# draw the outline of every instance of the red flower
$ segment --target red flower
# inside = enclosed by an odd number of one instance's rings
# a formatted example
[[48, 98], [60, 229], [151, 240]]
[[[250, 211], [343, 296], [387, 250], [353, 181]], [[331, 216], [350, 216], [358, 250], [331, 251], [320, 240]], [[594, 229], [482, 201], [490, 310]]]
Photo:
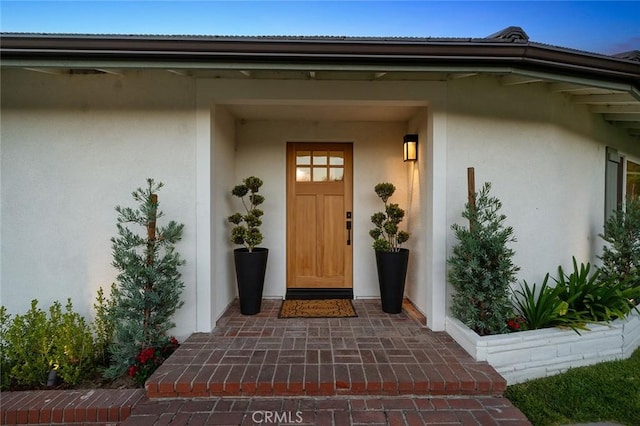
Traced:
[[520, 330], [522, 321], [521, 318], [512, 318], [507, 321], [507, 325], [510, 330], [514, 331], [518, 331]]
[[137, 356], [137, 360], [142, 364], [146, 364], [149, 360], [153, 359], [155, 355], [155, 351], [153, 347], [150, 347], [145, 349]]
[[138, 367], [135, 365], [131, 365], [128, 370], [128, 374], [130, 377], [134, 377], [137, 373], [138, 371]]

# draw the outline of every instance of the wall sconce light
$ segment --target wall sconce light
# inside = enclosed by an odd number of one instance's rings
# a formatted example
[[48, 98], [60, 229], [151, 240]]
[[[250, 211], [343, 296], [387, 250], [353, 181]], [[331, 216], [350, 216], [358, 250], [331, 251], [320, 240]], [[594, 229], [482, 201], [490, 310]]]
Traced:
[[418, 135], [416, 134], [405, 134], [403, 141], [403, 159], [406, 163], [406, 161], [416, 161], [417, 157]]

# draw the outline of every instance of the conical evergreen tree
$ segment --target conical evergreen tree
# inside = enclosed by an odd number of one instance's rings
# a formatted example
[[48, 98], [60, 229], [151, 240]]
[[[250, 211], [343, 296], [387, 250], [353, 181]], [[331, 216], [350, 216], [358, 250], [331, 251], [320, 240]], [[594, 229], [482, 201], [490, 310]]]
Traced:
[[475, 194], [475, 205], [466, 204], [462, 216], [470, 221], [469, 229], [454, 223], [452, 227], [459, 243], [453, 247], [453, 254], [449, 259], [449, 281], [457, 292], [452, 297], [451, 309], [454, 316], [481, 335], [499, 334], [507, 331], [507, 321], [512, 312], [512, 305], [510, 300], [511, 286], [516, 280], [516, 274], [519, 268], [513, 264], [512, 259], [515, 253], [507, 244], [515, 241], [512, 227], [504, 227], [506, 216], [498, 212], [503, 205], [498, 199], [489, 195], [491, 184], [486, 182], [480, 192]]
[[[111, 314], [115, 324], [114, 343], [110, 346], [111, 364], [104, 374], [108, 377], [117, 377], [124, 374], [139, 353], [147, 347], [163, 347], [169, 340], [168, 331], [176, 325], [170, 319], [183, 303], [179, 298], [184, 286], [178, 268], [184, 263], [173, 245], [181, 239], [184, 225], [171, 221], [164, 227], [157, 226], [156, 221], [164, 215], [159, 209], [156, 192], [163, 187], [163, 183], [155, 183], [153, 179], [147, 179], [147, 188], [139, 188], [132, 193], [134, 200], [139, 203], [138, 209], [116, 207], [118, 236], [111, 239], [113, 252], [113, 266], [120, 271], [117, 277], [118, 284], [113, 291], [113, 306]], [[127, 228], [128, 224], [141, 226], [144, 233], [137, 233]]]

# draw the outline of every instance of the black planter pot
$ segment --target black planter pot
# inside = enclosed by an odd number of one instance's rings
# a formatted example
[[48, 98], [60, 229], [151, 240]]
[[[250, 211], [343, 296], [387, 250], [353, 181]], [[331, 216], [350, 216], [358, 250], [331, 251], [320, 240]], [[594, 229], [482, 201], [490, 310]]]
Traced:
[[240, 305], [240, 310], [243, 315], [253, 315], [260, 312], [268, 254], [268, 249], [264, 248], [254, 248], [251, 253], [245, 248], [234, 249], [234, 258]]
[[409, 249], [401, 249], [397, 252], [391, 252], [375, 251], [382, 306], [383, 312], [396, 314], [401, 312], [408, 264]]

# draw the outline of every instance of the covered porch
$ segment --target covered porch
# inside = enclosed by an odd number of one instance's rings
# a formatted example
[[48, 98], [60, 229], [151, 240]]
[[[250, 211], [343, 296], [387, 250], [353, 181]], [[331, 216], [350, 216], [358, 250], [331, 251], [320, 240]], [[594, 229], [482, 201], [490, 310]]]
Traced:
[[[197, 248], [196, 290], [198, 307], [196, 331], [209, 331], [236, 295], [235, 273], [227, 217], [240, 207], [238, 200], [230, 195], [230, 190], [246, 176], [258, 176], [265, 182], [260, 192], [267, 199], [263, 205], [263, 246], [270, 249], [264, 292], [265, 299], [282, 299], [289, 293], [291, 236], [288, 155], [289, 145], [348, 145], [352, 148], [351, 181], [352, 206], [344, 209], [349, 218], [350, 264], [349, 290], [355, 299], [377, 299], [379, 295], [375, 258], [369, 231], [372, 227], [371, 215], [384, 207], [372, 189], [379, 182], [392, 182], [397, 189], [391, 201], [400, 205], [407, 212], [402, 226], [413, 235], [406, 246], [411, 252], [405, 295], [427, 319], [431, 330], [443, 330], [446, 304], [445, 266], [446, 229], [443, 210], [446, 186], [435, 184], [433, 175], [446, 175], [445, 149], [434, 145], [439, 133], [446, 132], [445, 87], [442, 82], [430, 81], [417, 83], [413, 81], [382, 84], [359, 81], [255, 80], [198, 80], [196, 88], [198, 103], [196, 152]], [[405, 134], [417, 134], [419, 138], [417, 162], [403, 162], [402, 143]], [[317, 226], [314, 219], [297, 225], [297, 233], [312, 233], [307, 227]], [[372, 92], [371, 84], [379, 88]]]

